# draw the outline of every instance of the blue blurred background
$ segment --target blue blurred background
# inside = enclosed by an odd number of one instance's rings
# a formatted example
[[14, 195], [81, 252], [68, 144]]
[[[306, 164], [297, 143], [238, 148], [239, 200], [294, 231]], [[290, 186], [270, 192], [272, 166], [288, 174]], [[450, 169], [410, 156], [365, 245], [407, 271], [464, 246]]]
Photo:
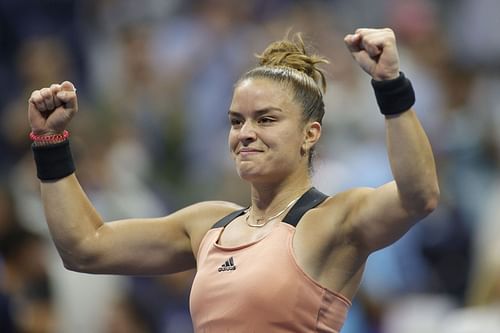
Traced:
[[412, 79], [417, 95], [416, 108], [435, 151], [442, 195], [440, 207], [396, 244], [370, 256], [364, 280], [342, 333], [500, 333], [500, 165], [500, 3], [496, 0], [345, 0], [319, 1], [266, 0], [246, 1], [216, 0], [193, 1], [167, 0], [0, 0], [0, 332], [192, 333], [188, 307], [189, 290], [193, 272], [154, 277], [125, 277], [76, 274], [65, 270], [50, 240], [44, 219], [28, 136], [27, 102], [32, 90], [69, 79], [78, 87], [80, 111], [71, 124], [72, 144], [77, 164], [77, 176], [94, 204], [105, 219], [160, 216], [199, 200], [222, 199], [248, 205], [248, 188], [236, 175], [225, 144], [228, 130], [227, 111], [235, 80], [257, 62], [253, 55], [289, 30], [302, 31], [318, 52], [332, 60], [324, 69], [328, 72], [329, 87], [325, 99], [327, 110], [315, 168], [315, 185], [330, 195], [354, 186], [378, 186], [391, 179], [384, 143], [384, 121], [377, 109], [368, 76], [357, 67], [343, 44], [343, 36], [359, 27], [391, 27], [396, 31], [403, 71]]

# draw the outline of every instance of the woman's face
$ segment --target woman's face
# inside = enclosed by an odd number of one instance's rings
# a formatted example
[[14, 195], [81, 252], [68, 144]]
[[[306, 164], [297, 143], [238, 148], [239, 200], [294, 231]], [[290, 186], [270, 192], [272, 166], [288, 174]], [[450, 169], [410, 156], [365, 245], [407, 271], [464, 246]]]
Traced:
[[278, 83], [267, 79], [245, 79], [235, 89], [229, 112], [229, 119], [231, 126], [228, 142], [239, 176], [248, 181], [263, 182], [276, 182], [303, 167], [307, 174], [307, 156], [303, 150], [307, 134], [302, 118], [302, 107], [294, 101], [291, 91]]

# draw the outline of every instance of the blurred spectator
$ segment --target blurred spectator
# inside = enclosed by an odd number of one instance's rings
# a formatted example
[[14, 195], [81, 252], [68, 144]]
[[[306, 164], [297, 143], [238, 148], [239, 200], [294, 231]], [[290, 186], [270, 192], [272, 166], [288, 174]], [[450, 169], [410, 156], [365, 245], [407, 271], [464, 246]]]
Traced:
[[44, 250], [42, 238], [18, 225], [11, 228], [3, 234], [0, 240], [0, 253], [3, 259], [2, 276], [0, 283], [0, 296], [3, 304], [2, 309], [9, 311], [6, 316], [4, 312], [1, 317], [6, 318], [6, 327], [13, 325], [12, 332], [39, 333], [49, 333], [54, 332], [56, 323], [51, 290], [47, 274], [47, 268], [45, 262]]
[[147, 322], [146, 317], [135, 301], [131, 296], [125, 295], [123, 297], [115, 302], [108, 311], [109, 313], [106, 319], [105, 329], [103, 329], [103, 333], [147, 333], [156, 332], [151, 327], [151, 325]]
[[169, 275], [159, 278], [134, 278], [131, 287], [131, 293], [138, 307], [144, 313], [148, 313], [147, 317], [155, 332], [170, 333], [193, 333], [193, 328], [189, 311], [189, 296], [191, 284], [194, 274], [193, 270]]
[[0, 171], [8, 173], [12, 165], [17, 162], [25, 155], [28, 144], [26, 138], [29, 128], [26, 124], [26, 114], [27, 96], [31, 96], [31, 91], [54, 82], [60, 82], [66, 79], [75, 77], [72, 68], [71, 58], [68, 46], [60, 37], [47, 35], [46, 36], [28, 39], [19, 42], [15, 66], [21, 86], [11, 97], [9, 101], [0, 112], [0, 149], [4, 152], [0, 164]]
[[498, 235], [500, 235], [500, 220], [498, 217], [500, 213], [498, 204], [500, 201], [500, 178], [497, 178], [492, 189], [484, 203], [482, 217], [479, 222], [481, 227], [476, 234], [474, 253], [475, 257], [475, 264], [472, 271], [472, 282], [468, 291], [469, 300], [469, 305], [480, 306], [500, 306], [500, 242], [498, 242]]
[[499, 26], [498, 16], [497, 13], [500, 12], [500, 2], [493, 0], [461, 0], [450, 2], [443, 10], [445, 18], [448, 19], [447, 31], [456, 60], [460, 64], [474, 69], [481, 68], [488, 72], [488, 68], [498, 70], [500, 66], [499, 60], [500, 52], [500, 40], [497, 36], [496, 32]]

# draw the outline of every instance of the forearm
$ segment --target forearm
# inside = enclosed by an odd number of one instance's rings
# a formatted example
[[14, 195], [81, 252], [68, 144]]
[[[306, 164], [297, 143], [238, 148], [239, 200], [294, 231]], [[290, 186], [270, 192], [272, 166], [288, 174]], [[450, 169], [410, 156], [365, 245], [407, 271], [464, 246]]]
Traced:
[[433, 209], [437, 203], [439, 195], [439, 189], [434, 159], [431, 146], [427, 137], [414, 111], [410, 110], [393, 116], [388, 116], [385, 121], [386, 127], [386, 136], [389, 159], [392, 171], [398, 190], [399, 194], [404, 206], [410, 210], [418, 212], [429, 211]]
[[57, 181], [49, 182], [41, 182], [41, 192], [45, 215], [51, 235], [60, 254], [65, 263], [69, 263], [77, 258], [84, 259], [88, 255], [85, 249], [89, 247], [90, 241], [94, 238], [99, 227], [103, 225], [102, 219], [95, 210], [90, 201], [82, 189], [75, 175], [73, 174]]

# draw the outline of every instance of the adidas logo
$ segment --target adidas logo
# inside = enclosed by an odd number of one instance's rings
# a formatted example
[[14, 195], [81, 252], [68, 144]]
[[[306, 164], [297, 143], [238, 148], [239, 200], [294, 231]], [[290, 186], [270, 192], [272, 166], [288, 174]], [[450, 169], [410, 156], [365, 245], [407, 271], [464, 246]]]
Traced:
[[229, 259], [225, 261], [225, 263], [221, 265], [218, 269], [218, 272], [229, 271], [235, 270], [236, 268], [235, 264], [234, 263], [233, 257], [230, 257]]

